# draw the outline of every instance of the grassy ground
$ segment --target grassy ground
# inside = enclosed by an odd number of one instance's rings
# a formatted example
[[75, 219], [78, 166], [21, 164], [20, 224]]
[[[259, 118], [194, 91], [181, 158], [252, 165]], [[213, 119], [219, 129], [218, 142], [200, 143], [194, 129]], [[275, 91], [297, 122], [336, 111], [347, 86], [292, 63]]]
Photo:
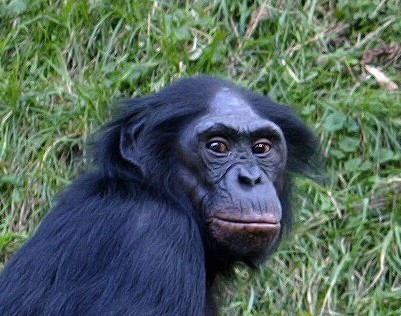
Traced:
[[273, 100], [294, 105], [298, 111], [315, 129], [321, 140], [328, 164], [329, 183], [322, 186], [308, 180], [298, 179], [297, 224], [293, 235], [267, 264], [255, 273], [241, 267], [237, 269], [237, 281], [223, 286], [223, 315], [401, 315], [401, 46], [401, 0], [312, 1], [247, 1], [172, 1], [0, 0], [0, 266], [34, 231], [36, 226], [52, 205], [55, 194], [67, 186], [87, 165], [85, 144], [90, 134], [109, 118], [112, 103], [122, 98], [150, 93], [179, 77], [200, 73], [207, 73], [229, 78], [256, 91], [270, 95]]

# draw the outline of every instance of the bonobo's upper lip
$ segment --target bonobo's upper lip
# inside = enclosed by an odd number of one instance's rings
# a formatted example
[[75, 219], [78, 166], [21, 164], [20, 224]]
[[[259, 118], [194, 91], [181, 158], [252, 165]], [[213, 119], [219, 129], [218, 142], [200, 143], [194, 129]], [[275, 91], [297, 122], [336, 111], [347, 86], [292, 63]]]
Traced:
[[248, 215], [241, 214], [241, 217], [237, 217], [231, 216], [224, 214], [217, 214], [209, 218], [209, 222], [213, 225], [223, 228], [228, 231], [240, 233], [241, 232], [245, 233], [246, 232], [250, 233], [263, 234], [274, 234], [280, 231], [281, 227], [280, 221], [274, 216], [263, 214], [264, 216], [253, 214], [251, 215], [247, 214]]
[[242, 218], [233, 217], [219, 216], [221, 215], [217, 216], [214, 216], [210, 219], [214, 219], [227, 222], [242, 224], [259, 224], [276, 225], [280, 225], [280, 222], [276, 220], [263, 218], [251, 218], [241, 217]]
[[261, 234], [266, 235], [275, 234], [281, 230], [281, 226], [280, 222], [268, 219], [258, 218], [243, 218], [219, 216], [214, 216], [209, 218], [209, 222], [211, 225], [219, 227], [227, 232], [236, 233], [244, 233]]
[[220, 220], [221, 221], [242, 224], [260, 224], [279, 225], [280, 223], [281, 216], [277, 216], [271, 213], [257, 213], [253, 211], [251, 212], [244, 212], [238, 215], [240, 216], [234, 216], [238, 214], [231, 214], [227, 212], [221, 212], [212, 215], [210, 219]]

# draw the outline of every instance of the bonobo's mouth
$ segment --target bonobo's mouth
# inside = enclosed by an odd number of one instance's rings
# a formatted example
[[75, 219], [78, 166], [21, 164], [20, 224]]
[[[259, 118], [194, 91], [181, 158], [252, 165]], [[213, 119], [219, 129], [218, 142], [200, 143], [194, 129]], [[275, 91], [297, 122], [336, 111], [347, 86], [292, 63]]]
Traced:
[[213, 214], [208, 220], [208, 228], [211, 235], [217, 243], [237, 256], [262, 256], [270, 251], [276, 244], [280, 237], [281, 223], [280, 224], [281, 216], [270, 213], [261, 213], [251, 210], [241, 213], [228, 214], [228, 212], [221, 212]]
[[281, 226], [280, 222], [265, 219], [261, 218], [256, 219], [248, 218], [236, 218], [228, 217], [214, 216], [209, 219], [210, 223], [216, 224], [228, 230], [233, 230], [240, 232], [245, 232], [256, 233], [269, 234], [276, 233], [280, 230]]

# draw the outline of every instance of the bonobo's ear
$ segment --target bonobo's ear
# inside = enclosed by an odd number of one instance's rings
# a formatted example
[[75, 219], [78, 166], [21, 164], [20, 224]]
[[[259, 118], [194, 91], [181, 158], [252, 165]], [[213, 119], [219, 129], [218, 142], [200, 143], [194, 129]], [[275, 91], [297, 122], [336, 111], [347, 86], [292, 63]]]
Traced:
[[141, 159], [143, 155], [142, 151], [143, 149], [141, 145], [144, 143], [142, 137], [145, 124], [145, 118], [143, 117], [140, 118], [136, 117], [133, 118], [121, 127], [120, 138], [120, 142], [119, 146], [121, 155], [124, 159], [130, 162], [137, 167], [142, 171], [144, 166], [142, 166]]
[[325, 164], [321, 150], [319, 140], [306, 124], [301, 121], [292, 111], [281, 117], [276, 117], [278, 124], [282, 129], [286, 140], [288, 151], [288, 164], [289, 170], [306, 176], [320, 183], [324, 183], [324, 179], [321, 174], [324, 173]]

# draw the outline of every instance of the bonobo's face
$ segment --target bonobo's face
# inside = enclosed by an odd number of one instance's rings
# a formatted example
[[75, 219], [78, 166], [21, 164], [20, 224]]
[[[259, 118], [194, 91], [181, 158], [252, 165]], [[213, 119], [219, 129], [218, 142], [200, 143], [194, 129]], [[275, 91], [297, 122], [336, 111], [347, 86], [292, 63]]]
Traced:
[[200, 214], [207, 224], [207, 230], [217, 245], [238, 258], [255, 257], [262, 256], [273, 247], [278, 239], [281, 227], [282, 209], [275, 186], [279, 181], [286, 164], [286, 144], [281, 130], [276, 124], [259, 116], [241, 96], [227, 88], [222, 88], [212, 99], [208, 113], [191, 124], [183, 134], [180, 144], [185, 170], [181, 176], [193, 202], [201, 212]]

